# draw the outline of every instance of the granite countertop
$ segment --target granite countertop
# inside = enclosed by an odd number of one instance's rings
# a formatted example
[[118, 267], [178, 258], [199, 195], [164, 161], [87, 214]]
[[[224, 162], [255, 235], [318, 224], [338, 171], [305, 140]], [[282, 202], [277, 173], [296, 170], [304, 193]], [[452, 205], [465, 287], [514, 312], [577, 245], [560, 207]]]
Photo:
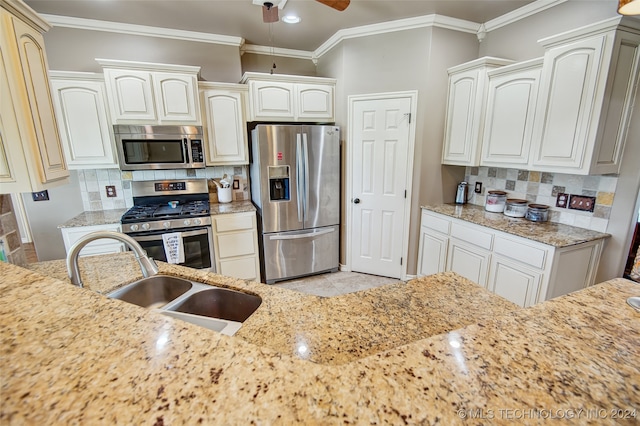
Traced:
[[484, 207], [468, 204], [463, 205], [449, 204], [433, 206], [422, 206], [423, 209], [455, 218], [542, 243], [556, 247], [564, 247], [596, 240], [610, 238], [610, 234], [553, 222], [534, 222], [521, 218], [512, 218], [501, 213], [487, 212]]
[[121, 216], [129, 209], [114, 209], [112, 210], [90, 211], [85, 211], [64, 223], [58, 226], [58, 228], [66, 228], [101, 225], [120, 224]]
[[[88, 226], [115, 224], [120, 224], [121, 216], [129, 209], [116, 209], [112, 210], [92, 211], [85, 211], [66, 222], [58, 226], [58, 228], [64, 228]], [[210, 206], [211, 215], [225, 214], [256, 211], [256, 209], [252, 202], [248, 200], [242, 201], [235, 201], [228, 203], [211, 203]]]
[[[33, 265], [33, 272], [10, 264], [0, 264], [0, 351], [0, 384], [3, 396], [0, 423], [239, 424], [378, 424], [382, 423], [463, 424], [468, 416], [475, 416], [474, 423], [510, 424], [515, 420], [529, 419], [528, 423], [543, 423], [550, 415], [569, 416], [582, 424], [621, 423], [614, 415], [630, 417], [622, 424], [636, 424], [640, 407], [640, 335], [640, 314], [625, 303], [627, 297], [640, 294], [640, 285], [620, 278], [524, 309], [500, 302], [501, 298], [467, 288], [469, 282], [452, 273], [420, 278], [405, 286], [393, 285], [336, 298], [336, 304], [322, 304], [334, 298], [322, 298], [173, 265], [160, 264], [162, 272], [260, 294], [264, 303], [235, 336], [230, 337], [70, 285], [57, 279], [60, 275], [59, 260]], [[86, 284], [101, 293], [139, 277], [130, 253], [84, 258], [81, 267]], [[349, 338], [365, 341], [395, 339], [388, 349], [373, 343], [342, 359], [325, 359], [321, 354], [312, 363], [301, 355], [314, 346], [337, 357], [355, 348]], [[417, 337], [420, 310], [443, 311], [433, 322], [455, 322]], [[334, 327], [334, 322], [346, 314], [354, 324], [349, 332]], [[460, 303], [468, 325], [457, 329]], [[268, 343], [282, 335], [292, 336], [281, 343]]]

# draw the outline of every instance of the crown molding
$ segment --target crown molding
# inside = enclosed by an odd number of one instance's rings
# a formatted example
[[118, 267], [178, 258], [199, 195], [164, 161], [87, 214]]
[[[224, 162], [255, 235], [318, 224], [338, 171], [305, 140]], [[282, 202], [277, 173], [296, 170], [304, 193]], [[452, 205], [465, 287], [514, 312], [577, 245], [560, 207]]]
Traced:
[[452, 18], [440, 15], [433, 14], [429, 15], [403, 19], [339, 30], [314, 52], [314, 60], [325, 54], [339, 43], [347, 39], [374, 35], [398, 31], [401, 31], [426, 27], [435, 27], [454, 30], [469, 33], [476, 34], [480, 28], [480, 24], [474, 22]]
[[229, 36], [198, 32], [157, 27], [97, 20], [55, 15], [41, 14], [42, 17], [55, 27], [60, 27], [98, 31], [110, 32], [122, 34], [153, 37], [217, 44], [234, 46], [239, 47], [244, 43], [244, 39], [240, 37]]
[[241, 55], [245, 53], [274, 56], [283, 57], [287, 57], [299, 59], [304, 59], [313, 60], [313, 52], [309, 51], [296, 50], [290, 49], [281, 48], [258, 45], [243, 44], [240, 49]]
[[485, 31], [489, 32], [521, 20], [568, 1], [569, 0], [537, 0], [533, 2], [517, 9], [513, 11], [500, 16], [483, 24]]
[[39, 14], [29, 6], [22, 1], [14, 0], [2, 0], [2, 7], [7, 9], [15, 15], [20, 16], [22, 20], [26, 21], [42, 33], [49, 31], [52, 26], [49, 22], [47, 22], [43, 16]]

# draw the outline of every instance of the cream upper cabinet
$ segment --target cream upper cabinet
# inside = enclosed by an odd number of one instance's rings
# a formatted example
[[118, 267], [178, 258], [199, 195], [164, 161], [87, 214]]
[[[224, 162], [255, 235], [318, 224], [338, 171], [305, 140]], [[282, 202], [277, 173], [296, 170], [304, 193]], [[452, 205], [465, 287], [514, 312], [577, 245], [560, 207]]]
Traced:
[[482, 141], [482, 153], [480, 165], [493, 166], [508, 168], [526, 168], [528, 163], [532, 137], [539, 82], [542, 65], [542, 58], [502, 67], [488, 72], [488, 93]]
[[198, 98], [197, 77], [200, 67], [100, 59], [95, 60], [102, 65], [107, 89], [107, 96], [112, 119], [114, 124], [201, 124], [201, 119]]
[[534, 127], [531, 166], [534, 170], [580, 174], [595, 174], [618, 173], [633, 104], [634, 92], [640, 70], [640, 23], [630, 18], [615, 18], [539, 41], [546, 47], [542, 72], [540, 94]]
[[106, 99], [104, 80], [102, 74], [52, 71], [50, 74], [53, 100], [67, 163], [70, 169], [99, 168], [118, 168], [117, 159]]
[[275, 75], [259, 73], [245, 73], [241, 82], [249, 85], [249, 121], [282, 121], [305, 122], [335, 122], [334, 103], [335, 79], [313, 77], [282, 75]]
[[207, 166], [238, 164], [248, 164], [248, 143], [245, 113], [248, 90], [247, 85], [215, 83], [200, 83], [199, 88], [202, 109], [205, 113], [204, 132], [207, 140], [206, 161]]
[[1, 79], [2, 93], [0, 97], [2, 115], [0, 119], [0, 139], [2, 143], [0, 157], [0, 192], [30, 192], [45, 189], [50, 186], [67, 182], [69, 174], [65, 160], [54, 113], [48, 76], [48, 68], [42, 32], [46, 31], [51, 27], [31, 9], [22, 2], [14, 0], [2, 1], [0, 12], [0, 52], [2, 59]]
[[453, 67], [448, 70], [449, 77], [445, 124], [445, 134], [442, 158], [442, 164], [473, 166], [478, 166], [480, 158], [482, 130], [487, 93], [487, 72], [492, 69], [513, 63], [509, 60], [489, 57], [485, 57]]

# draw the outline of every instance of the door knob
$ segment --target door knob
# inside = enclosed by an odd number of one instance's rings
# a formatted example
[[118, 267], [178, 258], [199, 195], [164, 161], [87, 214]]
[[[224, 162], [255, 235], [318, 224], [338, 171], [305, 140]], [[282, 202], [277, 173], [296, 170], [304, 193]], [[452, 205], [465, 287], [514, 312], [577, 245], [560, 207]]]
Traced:
[[353, 201], [354, 204], [358, 204], [360, 203], [360, 199], [359, 198], [355, 198]]

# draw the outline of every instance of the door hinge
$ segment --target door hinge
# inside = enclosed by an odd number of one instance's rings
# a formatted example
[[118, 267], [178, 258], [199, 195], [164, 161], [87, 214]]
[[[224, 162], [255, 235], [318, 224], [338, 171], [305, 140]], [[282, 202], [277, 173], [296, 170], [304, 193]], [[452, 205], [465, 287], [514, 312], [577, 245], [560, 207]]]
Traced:
[[406, 200], [407, 196], [407, 190], [405, 190], [404, 193], [404, 197]]
[[411, 113], [408, 113], [408, 122], [410, 125], [411, 121], [412, 115]]
[[400, 265], [403, 265], [403, 258], [401, 257], [400, 261]]

